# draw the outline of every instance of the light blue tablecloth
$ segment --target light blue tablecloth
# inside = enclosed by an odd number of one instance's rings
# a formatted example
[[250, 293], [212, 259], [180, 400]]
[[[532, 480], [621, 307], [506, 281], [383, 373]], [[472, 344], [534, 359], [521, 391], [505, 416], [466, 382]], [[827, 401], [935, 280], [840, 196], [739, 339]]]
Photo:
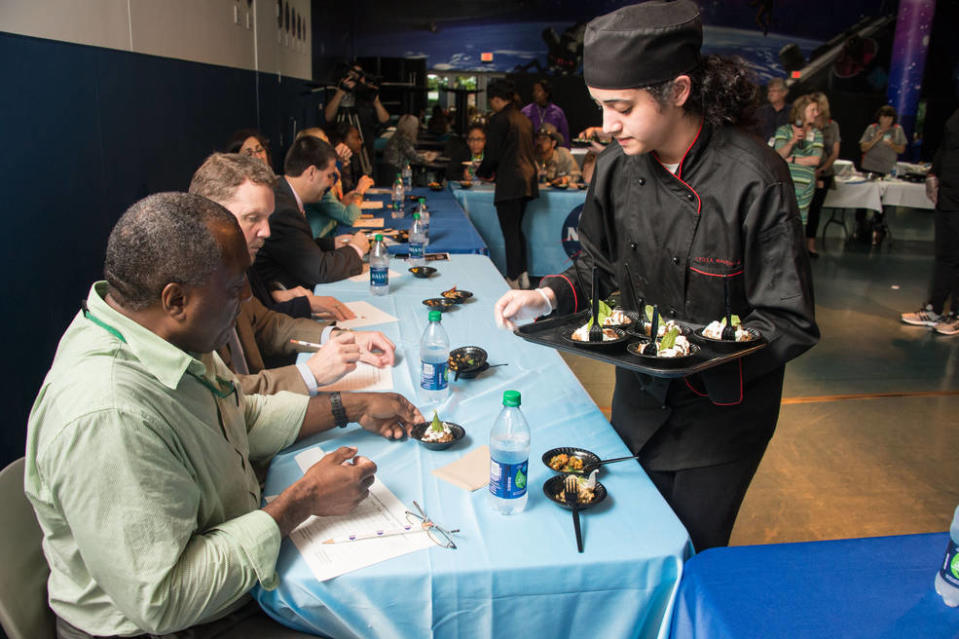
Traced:
[[[318, 444], [328, 451], [342, 445], [353, 445], [378, 464], [378, 476], [404, 504], [417, 500], [431, 517], [445, 527], [461, 529], [456, 550], [433, 548], [396, 558], [322, 583], [317, 582], [291, 541], [285, 539], [278, 564], [282, 584], [274, 591], [254, 590], [257, 600], [274, 618], [297, 629], [342, 637], [485, 637], [540, 633], [544, 636], [591, 637], [664, 637], [683, 564], [692, 551], [687, 533], [637, 463], [627, 462], [608, 466], [600, 476], [610, 495], [606, 502], [582, 515], [585, 554], [577, 554], [571, 514], [546, 499], [541, 485], [554, 473], [539, 461], [544, 451], [556, 446], [580, 445], [606, 458], [627, 455], [627, 449], [555, 351], [530, 344], [495, 326], [491, 308], [507, 287], [487, 257], [454, 254], [452, 262], [438, 262], [439, 273], [426, 281], [408, 275], [405, 263], [394, 259], [391, 268], [404, 274], [392, 281], [389, 297], [369, 297], [367, 284], [346, 281], [316, 287], [319, 294], [334, 294], [343, 301], [366, 300], [401, 320], [376, 327], [396, 342], [399, 360], [393, 372], [396, 390], [411, 398], [426, 413], [429, 408], [412, 392], [418, 369], [418, 343], [427, 321], [427, 308], [420, 302], [454, 285], [472, 291], [476, 298], [442, 317], [452, 346], [477, 345], [487, 349], [490, 362], [510, 364], [489, 370], [476, 379], [456, 381], [440, 415], [465, 427], [468, 438], [447, 451], [428, 451], [415, 441], [390, 442], [353, 426], [324, 433], [277, 456], [270, 469], [264, 495], [275, 495], [302, 475], [293, 458], [300, 449]], [[471, 494], [433, 476], [431, 471], [486, 443], [506, 388], [522, 391], [522, 409], [532, 428], [528, 507], [518, 516], [502, 517], [487, 508], [485, 488]]]
[[[527, 240], [527, 258], [530, 275], [541, 276], [564, 272], [572, 262], [563, 246], [563, 241], [575, 236], [579, 216], [575, 215], [571, 226], [567, 221], [572, 211], [583, 205], [587, 191], [572, 189], [562, 190], [542, 187], [538, 198], [529, 202], [523, 222], [523, 230]], [[494, 206], [492, 185], [475, 184], [471, 189], [462, 189], [457, 184], [450, 187], [456, 199], [466, 211], [488, 247], [490, 256], [501, 273], [505, 273], [505, 244]]]
[[[427, 251], [487, 255], [488, 249], [482, 237], [466, 215], [461, 207], [448, 190], [434, 191], [427, 188], [414, 188], [411, 194], [420, 197], [424, 197], [430, 214], [430, 242]], [[408, 199], [404, 202], [406, 215], [402, 218], [396, 219], [391, 218], [389, 210], [390, 196], [385, 194], [368, 195], [366, 199], [385, 201], [384, 209], [371, 209], [363, 212], [385, 220], [385, 227], [407, 230], [412, 226], [412, 215], [416, 203]], [[407, 243], [389, 246], [390, 253], [407, 253], [409, 249]], [[356, 228], [341, 226], [337, 228], [336, 234], [355, 232]]]

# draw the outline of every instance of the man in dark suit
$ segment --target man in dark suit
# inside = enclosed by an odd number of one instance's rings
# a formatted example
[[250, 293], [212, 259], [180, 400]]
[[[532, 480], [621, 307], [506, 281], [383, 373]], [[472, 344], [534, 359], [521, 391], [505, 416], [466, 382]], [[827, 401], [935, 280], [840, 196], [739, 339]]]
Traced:
[[538, 197], [538, 191], [532, 125], [529, 119], [520, 112], [513, 99], [515, 92], [512, 83], [504, 80], [492, 83], [487, 90], [490, 105], [495, 113], [488, 122], [484, 158], [476, 173], [481, 178], [496, 178], [494, 201], [506, 246], [507, 280], [512, 288], [529, 288], [529, 279], [527, 271], [526, 241], [522, 230], [522, 221], [528, 200]]
[[286, 156], [284, 163], [285, 175], [280, 178], [274, 191], [275, 209], [269, 220], [271, 235], [267, 238], [258, 254], [254, 267], [262, 279], [272, 286], [278, 284], [286, 288], [301, 286], [311, 290], [316, 284], [335, 281], [361, 273], [363, 264], [363, 256], [369, 251], [369, 243], [364, 234], [358, 233], [351, 237], [321, 238], [314, 240], [302, 204], [318, 202], [336, 179], [336, 154], [329, 144], [311, 136], [304, 136], [293, 143]]

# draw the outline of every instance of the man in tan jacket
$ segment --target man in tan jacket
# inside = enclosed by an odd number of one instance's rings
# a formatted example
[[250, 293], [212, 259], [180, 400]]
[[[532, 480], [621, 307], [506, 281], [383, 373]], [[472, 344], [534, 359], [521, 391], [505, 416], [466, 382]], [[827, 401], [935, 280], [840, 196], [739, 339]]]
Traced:
[[[245, 394], [270, 394], [283, 390], [315, 395], [317, 387], [332, 383], [357, 367], [357, 362], [361, 361], [380, 367], [393, 366], [395, 346], [380, 332], [354, 332], [338, 329], [332, 323], [303, 318], [297, 319], [267, 309], [256, 297], [250, 296], [240, 307], [232, 338], [216, 352], [235, 373]], [[214, 153], [203, 163], [191, 179], [190, 192], [217, 202], [235, 216], [244, 234], [252, 261], [269, 233], [269, 217], [274, 207], [273, 189], [277, 178], [270, 169], [257, 160], [243, 155]], [[296, 365], [268, 368], [265, 359], [287, 357], [300, 350], [290, 339], [324, 345], [308, 361]]]

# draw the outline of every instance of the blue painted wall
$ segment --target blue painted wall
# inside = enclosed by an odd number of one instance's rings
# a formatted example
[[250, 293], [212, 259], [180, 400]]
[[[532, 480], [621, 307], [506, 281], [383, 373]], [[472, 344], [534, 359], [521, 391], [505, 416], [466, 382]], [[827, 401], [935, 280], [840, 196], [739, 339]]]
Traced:
[[10, 399], [0, 429], [0, 466], [23, 454], [26, 420], [35, 395], [50, 364], [60, 335], [74, 316], [92, 281], [101, 278], [106, 239], [115, 221], [131, 203], [152, 192], [186, 189], [193, 171], [209, 153], [220, 148], [234, 130], [258, 125], [273, 141], [273, 158], [281, 158], [294, 127], [314, 124], [315, 105], [303, 96], [305, 82], [255, 72], [8, 34], [0, 32], [0, 186], [2, 285], [3, 312], [0, 327], [4, 340], [3, 388]]

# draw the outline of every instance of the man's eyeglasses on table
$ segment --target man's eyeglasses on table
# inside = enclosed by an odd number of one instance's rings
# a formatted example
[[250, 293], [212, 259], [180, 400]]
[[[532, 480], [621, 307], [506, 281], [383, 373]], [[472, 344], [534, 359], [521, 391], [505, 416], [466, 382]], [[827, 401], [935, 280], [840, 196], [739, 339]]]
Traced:
[[407, 520], [412, 524], [419, 526], [425, 530], [430, 540], [441, 547], [451, 549], [456, 549], [456, 545], [452, 537], [453, 533], [458, 533], [460, 529], [447, 530], [438, 525], [430, 519], [416, 501], [412, 501], [416, 512], [408, 510], [405, 513]]

